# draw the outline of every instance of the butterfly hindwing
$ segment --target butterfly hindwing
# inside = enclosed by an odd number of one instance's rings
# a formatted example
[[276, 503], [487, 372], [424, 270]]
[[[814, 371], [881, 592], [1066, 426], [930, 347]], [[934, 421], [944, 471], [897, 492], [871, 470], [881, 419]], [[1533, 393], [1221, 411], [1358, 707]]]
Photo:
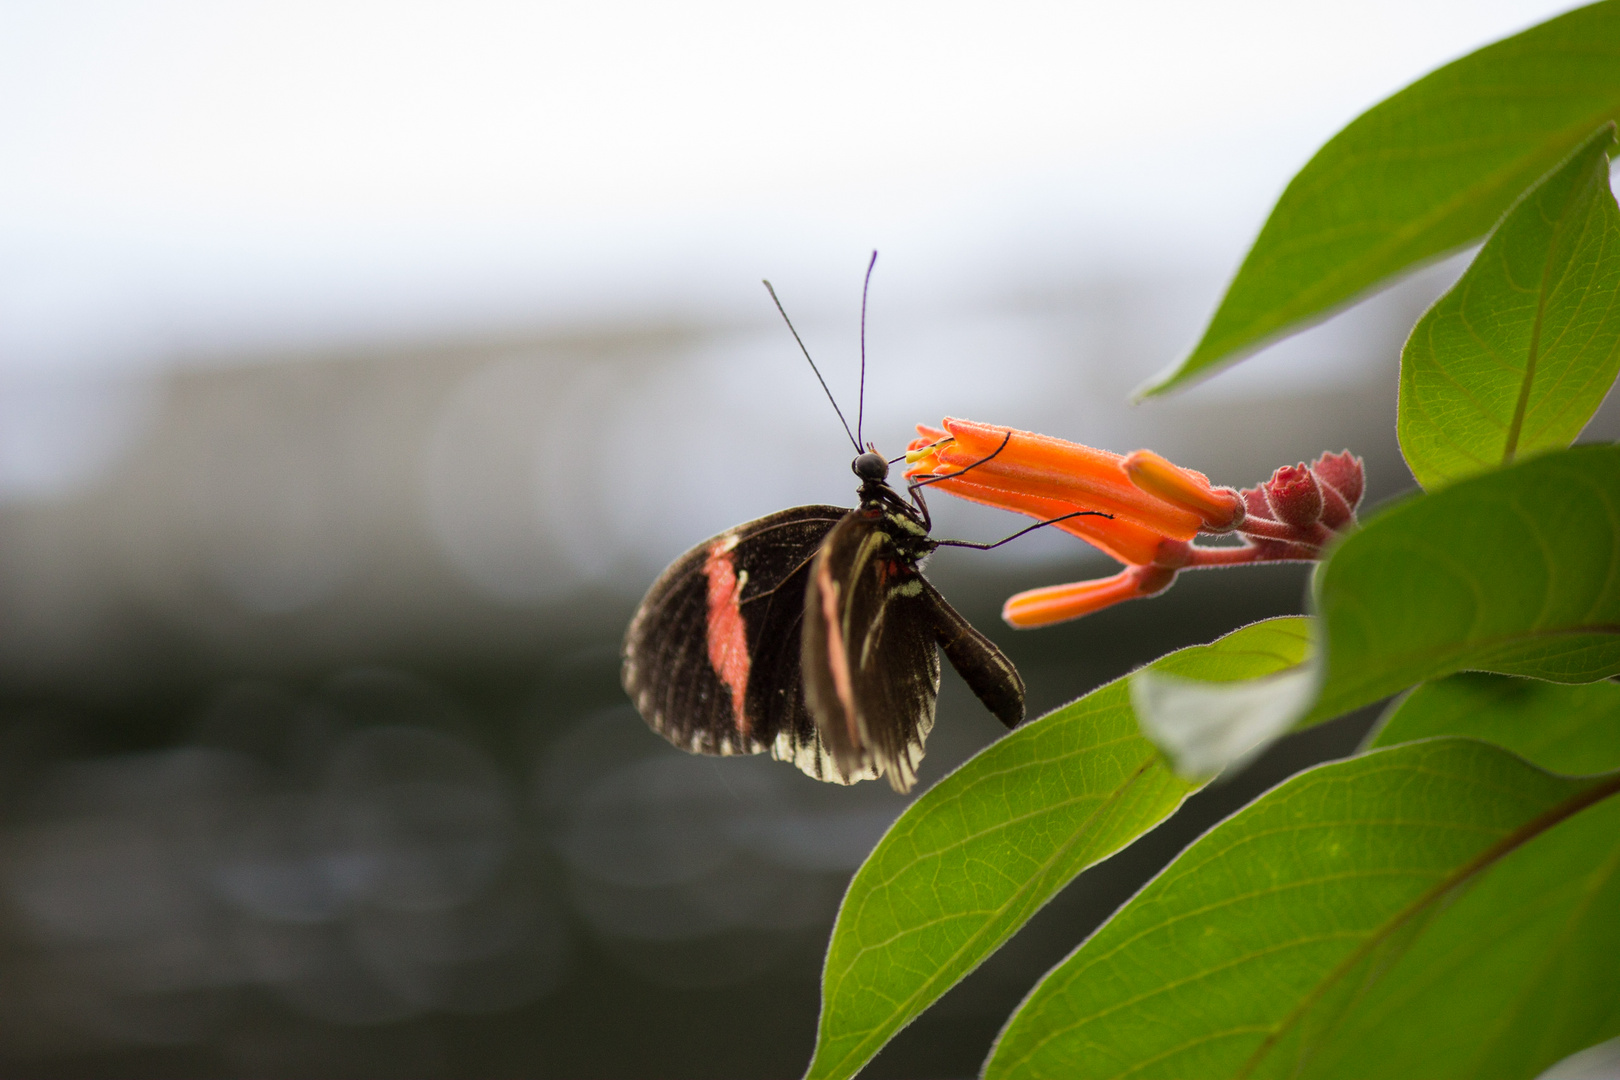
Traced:
[[736, 527], [700, 544], [675, 561], [652, 586], [626, 632], [622, 677], [626, 691], [650, 725], [674, 744], [689, 751], [713, 754], [747, 754], [769, 750], [782, 757], [781, 733], [815, 731], [802, 699], [799, 669], [799, 632], [810, 562], [825, 537], [850, 511], [832, 506], [804, 506], [780, 512]]
[[886, 512], [876, 508], [853, 512], [829, 534], [812, 564], [805, 606], [802, 657], [806, 699], [828, 751], [841, 773], [872, 772], [885, 775], [898, 791], [910, 790], [933, 720], [940, 676], [934, 604], [938, 595], [918, 572], [915, 554], [906, 550], [906, 534], [897, 536]]
[[939, 645], [954, 668], [985, 706], [1010, 730], [1022, 723], [1025, 714], [1023, 681], [1016, 668], [1000, 649], [974, 627], [925, 581], [926, 591], [934, 595], [933, 619]]
[[859, 771], [887, 775], [892, 786], [903, 793], [911, 788], [934, 720], [940, 676], [940, 648], [983, 703], [1010, 728], [1022, 722], [1024, 685], [1011, 660], [969, 624], [922, 575], [917, 564], [931, 546], [919, 521], [906, 513], [874, 507], [853, 512], [830, 532], [812, 564], [806, 600], [801, 662], [807, 703], [820, 728], [822, 741], [838, 769], [847, 774]]
[[[750, 661], [744, 705], [755, 738], [754, 751], [768, 749], [774, 758], [791, 763], [814, 779], [847, 784], [876, 776], [870, 768], [845, 770], [838, 768], [825, 748], [817, 726], [807, 706], [801, 669], [801, 634], [813, 558], [821, 543], [789, 551], [789, 539], [779, 531], [760, 534], [760, 540], [772, 540], [777, 550], [773, 553], [747, 538], [736, 549], [740, 575], [747, 574], [748, 585], [742, 590], [740, 608], [745, 623]], [[766, 585], [776, 577], [763, 571], [774, 566], [789, 556], [796, 569], [772, 585]], [[814, 509], [836, 512], [842, 521], [850, 512], [831, 507]], [[837, 525], [820, 530], [823, 538]], [[710, 634], [715, 633], [711, 613]]]

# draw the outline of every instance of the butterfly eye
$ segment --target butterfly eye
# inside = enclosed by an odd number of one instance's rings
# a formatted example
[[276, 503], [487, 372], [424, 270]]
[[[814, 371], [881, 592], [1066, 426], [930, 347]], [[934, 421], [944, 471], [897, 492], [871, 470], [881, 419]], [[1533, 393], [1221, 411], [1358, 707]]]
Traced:
[[889, 471], [888, 461], [881, 455], [874, 452], [867, 452], [859, 455], [852, 463], [852, 471], [864, 481], [882, 481], [886, 479]]

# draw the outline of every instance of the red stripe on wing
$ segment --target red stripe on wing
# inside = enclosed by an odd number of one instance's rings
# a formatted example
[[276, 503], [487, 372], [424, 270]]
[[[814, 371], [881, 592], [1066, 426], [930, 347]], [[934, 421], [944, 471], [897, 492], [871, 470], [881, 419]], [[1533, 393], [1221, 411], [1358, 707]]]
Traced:
[[839, 583], [831, 577], [828, 560], [824, 558], [817, 562], [815, 587], [819, 595], [827, 638], [828, 660], [836, 694], [844, 715], [844, 720], [850, 744], [859, 748], [862, 744], [857, 724], [857, 716], [847, 648], [843, 633]]
[[732, 696], [732, 718], [739, 735], [746, 738], [751, 731], [751, 722], [745, 711], [745, 700], [751, 664], [747, 641], [746, 628], [740, 608], [743, 583], [737, 575], [733, 552], [737, 544], [737, 537], [729, 534], [710, 548], [704, 567], [707, 580], [707, 616], [706, 629], [708, 656], [713, 668]]

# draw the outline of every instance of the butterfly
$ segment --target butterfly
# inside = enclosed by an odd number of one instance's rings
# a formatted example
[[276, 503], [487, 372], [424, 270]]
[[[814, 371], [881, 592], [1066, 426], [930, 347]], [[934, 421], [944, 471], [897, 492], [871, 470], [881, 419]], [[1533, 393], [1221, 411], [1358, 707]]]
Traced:
[[[953, 608], [921, 572], [925, 560], [938, 546], [995, 547], [1049, 521], [992, 544], [934, 539], [921, 487], [946, 475], [911, 482], [905, 499], [888, 484], [889, 461], [847, 429], [858, 453], [851, 466], [859, 482], [857, 507], [798, 506], [735, 527], [699, 544], [673, 562], [653, 583], [629, 625], [623, 648], [622, 684], [646, 723], [676, 746], [694, 753], [725, 755], [768, 753], [821, 780], [846, 784], [883, 775], [899, 793], [912, 789], [934, 719], [943, 653], [987, 708], [1010, 729], [1024, 719], [1024, 682], [1008, 657]], [[862, 291], [862, 379], [864, 388], [865, 295]]]

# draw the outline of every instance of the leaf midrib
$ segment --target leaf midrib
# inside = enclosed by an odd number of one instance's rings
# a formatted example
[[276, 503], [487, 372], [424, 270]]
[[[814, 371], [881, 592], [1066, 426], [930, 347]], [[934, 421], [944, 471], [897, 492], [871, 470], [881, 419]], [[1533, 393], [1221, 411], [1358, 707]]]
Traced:
[[1501, 839], [1439, 881], [1430, 889], [1393, 915], [1355, 950], [1325, 975], [1275, 1027], [1233, 1076], [1233, 1080], [1246, 1080], [1287, 1032], [1292, 1029], [1327, 991], [1402, 926], [1467, 880], [1491, 866], [1526, 843], [1579, 812], [1620, 792], [1620, 772], [1616, 772], [1550, 808]]
[[[945, 978], [945, 973], [969, 948], [985, 938], [992, 926], [997, 925], [997, 918], [1013, 908], [1018, 900], [1022, 898], [1088, 835], [1091, 824], [1106, 810], [1117, 804], [1130, 789], [1161, 759], [1156, 750], [1087, 817], [1068, 842], [1059, 847], [1024, 884], [1012, 893], [1002, 905], [941, 964], [936, 967], [936, 973], [889, 1011], [889, 1018], [910, 1011], [925, 994]], [[885, 1027], [886, 1023], [873, 1028], [839, 1059], [833, 1068], [818, 1075], [827, 1076], [847, 1076], [846, 1066], [852, 1061], [864, 1061], [876, 1051], [867, 1051], [875, 1036]], [[813, 1059], [807, 1076], [815, 1076]]]
[[[1610, 854], [1588, 878], [1581, 893], [1581, 897], [1565, 920], [1558, 935], [1559, 941], [1567, 941], [1579, 922], [1584, 918], [1604, 885], [1620, 870], [1620, 844]], [[1559, 950], [1556, 946], [1547, 950], [1539, 965], [1536, 978], [1525, 979], [1526, 988], [1516, 1002], [1512, 1014], [1518, 1014], [1522, 1012], [1535, 981], [1550, 969]], [[1499, 1038], [1507, 1029], [1507, 1020], [1503, 1019], [1489, 1039], [1482, 1039], [1480, 1060], [1484, 1061], [1491, 1048], [1491, 1040]]]
[[[1553, 260], [1565, 231], [1568, 213], [1561, 215], [1554, 224], [1538, 281], [1537, 300], [1525, 365], [1514, 412], [1507, 431], [1501, 463], [1505, 466], [1511, 463], [1515, 457], [1536, 373], [1540, 343], [1550, 291], [1550, 281], [1553, 271]], [[1578, 192], [1569, 202], [1575, 202], [1579, 197]]]
[[[950, 844], [918, 850], [907, 856], [887, 876], [870, 884], [868, 897], [889, 888], [923, 862], [969, 846], [1013, 826], [1061, 811], [1094, 798], [1101, 805], [1109, 796], [1086, 793], [1043, 804], [999, 820], [993, 824], [955, 837]], [[971, 793], [991, 780], [1006, 779], [1022, 771], [1086, 756], [1111, 746], [1141, 741], [1141, 735], [1133, 734], [1089, 744], [1074, 750], [1040, 760], [1022, 760], [1006, 767], [988, 771], [974, 778], [973, 782], [932, 809], [938, 813], [966, 800]], [[917, 839], [913, 831], [901, 834], [915, 843]], [[863, 952], [874, 946], [864, 946]]]

